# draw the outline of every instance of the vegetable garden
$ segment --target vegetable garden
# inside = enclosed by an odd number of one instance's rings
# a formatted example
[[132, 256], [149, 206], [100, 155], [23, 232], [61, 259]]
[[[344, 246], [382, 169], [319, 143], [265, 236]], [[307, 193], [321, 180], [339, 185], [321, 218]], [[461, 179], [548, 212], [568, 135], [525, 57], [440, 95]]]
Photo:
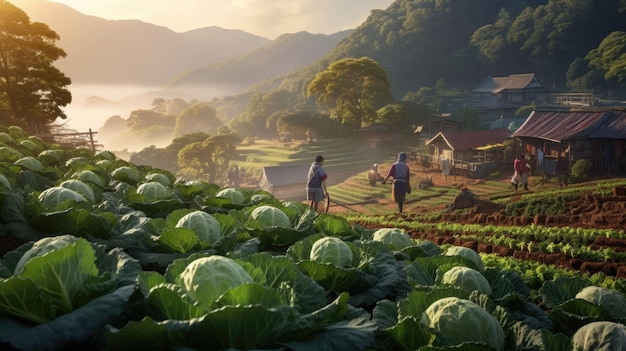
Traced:
[[[143, 348], [169, 350], [565, 350], [621, 350], [626, 341], [626, 286], [619, 275], [547, 264], [498, 253], [500, 247], [527, 253], [564, 254], [572, 260], [590, 257], [600, 263], [624, 262], [620, 250], [606, 250], [602, 243], [625, 240], [623, 230], [607, 228], [548, 226], [537, 219], [508, 207], [481, 217], [470, 211], [411, 216], [313, 213], [302, 203], [282, 201], [265, 192], [221, 187], [201, 181], [184, 181], [165, 171], [131, 164], [106, 151], [93, 155], [85, 150], [65, 150], [29, 135], [14, 126], [0, 131], [0, 236], [2, 255], [0, 262], [0, 345], [3, 349], [24, 350], [110, 350]], [[532, 218], [526, 225], [499, 227], [495, 218], [522, 222], [509, 218]]]

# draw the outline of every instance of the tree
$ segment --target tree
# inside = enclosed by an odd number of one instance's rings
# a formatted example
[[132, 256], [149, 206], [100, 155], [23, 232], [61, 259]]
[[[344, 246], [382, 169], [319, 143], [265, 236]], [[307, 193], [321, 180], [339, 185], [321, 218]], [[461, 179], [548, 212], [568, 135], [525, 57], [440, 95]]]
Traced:
[[241, 141], [237, 136], [230, 134], [228, 135], [217, 135], [208, 137], [204, 141], [191, 143], [181, 149], [178, 154], [178, 162], [180, 167], [185, 171], [196, 170], [196, 177], [205, 174], [208, 182], [215, 182], [219, 174], [225, 174], [229, 167], [229, 160], [237, 157], [236, 147]]
[[334, 62], [325, 70], [317, 74], [308, 86], [307, 91], [308, 96], [318, 96], [317, 103], [329, 109], [331, 118], [357, 129], [376, 120], [376, 110], [392, 101], [390, 86], [386, 71], [375, 61], [368, 57], [357, 58], [346, 58]]
[[54, 44], [59, 38], [58, 34], [42, 23], [31, 22], [25, 12], [4, 0], [0, 0], [0, 110], [7, 111], [11, 118], [19, 122], [32, 133], [40, 133], [47, 132], [51, 123], [58, 118], [64, 119], [67, 117], [61, 108], [69, 104], [72, 98], [66, 87], [71, 83], [70, 79], [52, 65], [53, 62], [66, 56], [65, 52]]
[[213, 134], [217, 132], [217, 130], [222, 124], [221, 120], [217, 117], [217, 111], [209, 103], [197, 103], [183, 110], [176, 118], [176, 125], [174, 129], [173, 134], [175, 137], [190, 133], [201, 131], [209, 134]]

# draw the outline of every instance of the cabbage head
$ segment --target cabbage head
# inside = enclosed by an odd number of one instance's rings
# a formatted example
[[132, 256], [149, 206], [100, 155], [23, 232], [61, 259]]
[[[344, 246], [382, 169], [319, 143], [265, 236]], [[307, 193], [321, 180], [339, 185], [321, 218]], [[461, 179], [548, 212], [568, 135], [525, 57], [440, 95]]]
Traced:
[[253, 279], [242, 267], [233, 260], [224, 256], [214, 255], [212, 256], [199, 258], [191, 262], [179, 275], [178, 280], [183, 289], [189, 297], [205, 305], [210, 305], [222, 295], [232, 288], [248, 283], [252, 283]]
[[74, 244], [79, 238], [71, 235], [61, 235], [59, 236], [47, 237], [39, 240], [33, 244], [33, 246], [27, 251], [23, 255], [18, 262], [15, 268], [14, 275], [18, 275], [22, 273], [27, 262], [32, 258], [42, 256], [48, 253], [65, 247]]
[[169, 195], [168, 189], [160, 183], [155, 181], [151, 181], [153, 182], [148, 182], [140, 184], [137, 189], [136, 193], [143, 196], [144, 200], [151, 202], [167, 199]]
[[169, 178], [165, 175], [161, 173], [151, 173], [145, 176], [145, 180], [148, 182], [157, 182], [163, 185], [163, 186], [170, 187], [172, 184]]
[[444, 273], [442, 277], [441, 283], [450, 285], [467, 290], [472, 291], [476, 290], [483, 294], [491, 295], [492, 291], [489, 283], [483, 274], [471, 268], [463, 266], [455, 266]]
[[608, 288], [593, 286], [587, 286], [578, 293], [576, 294], [575, 298], [582, 299], [597, 305], [601, 305], [605, 307], [611, 316], [622, 318], [626, 315], [626, 299], [623, 294], [618, 291]]
[[136, 169], [129, 166], [122, 166], [117, 168], [111, 172], [111, 177], [116, 180], [128, 183], [137, 183], [139, 179], [139, 171]]
[[113, 169], [113, 163], [110, 161], [106, 159], [104, 159], [96, 162], [96, 166], [101, 169], [106, 170], [110, 170], [112, 167]]
[[253, 210], [251, 214], [251, 218], [260, 224], [264, 228], [271, 227], [275, 227], [292, 228], [291, 223], [289, 218], [283, 211], [278, 208], [271, 206], [267, 205], [263, 205], [258, 207]]
[[9, 181], [4, 175], [0, 174], [0, 190], [10, 190], [12, 189], [11, 185]]
[[38, 147], [38, 145], [34, 142], [31, 140], [25, 139], [27, 140], [22, 140], [19, 145], [31, 151], [35, 151]]
[[56, 163], [60, 161], [62, 157], [62, 151], [53, 149], [49, 149], [51, 150], [45, 150], [39, 153], [37, 157], [41, 162], [47, 164], [51, 164]]
[[107, 150], [102, 150], [104, 151], [100, 151], [94, 155], [94, 157], [101, 160], [105, 160], [114, 161], [116, 158], [115, 154]]
[[454, 297], [449, 297], [440, 299], [431, 304], [422, 315], [421, 323], [435, 331], [437, 338], [441, 337], [444, 339], [441, 344], [448, 344], [457, 345], [466, 342], [482, 342], [489, 345], [498, 351], [504, 350], [505, 344], [505, 336], [504, 331], [497, 319], [481, 307], [471, 301]]
[[415, 246], [416, 242], [412, 239], [411, 239], [406, 230], [398, 228], [381, 228], [373, 233], [373, 240], [385, 243], [389, 247], [393, 250], [398, 251], [411, 246]]
[[11, 147], [7, 146], [2, 146], [4, 147], [0, 147], [0, 161], [14, 161], [25, 156], [21, 152]]
[[31, 156], [27, 156], [21, 158], [14, 162], [15, 165], [18, 165], [23, 167], [31, 171], [37, 172], [39, 171], [43, 171], [43, 166], [41, 162], [37, 159]]
[[106, 184], [105, 183], [101, 176], [90, 170], [84, 170], [76, 172], [72, 176], [72, 178], [79, 180], [86, 183], [91, 183], [96, 185], [102, 187]]
[[197, 210], [189, 213], [179, 219], [175, 227], [178, 228], [187, 228], [193, 231], [197, 235], [200, 240], [212, 245], [220, 239], [222, 235], [221, 232], [221, 226], [217, 220], [210, 214], [200, 210]]
[[62, 187], [67, 188], [75, 191], [82, 195], [85, 199], [92, 203], [96, 202], [95, 201], [95, 195], [93, 191], [90, 186], [83, 182], [79, 180], [73, 179], [69, 179], [64, 181], [59, 185]]
[[573, 351], [623, 351], [626, 344], [626, 326], [619, 323], [607, 321], [599, 321], [589, 323], [578, 329], [572, 337], [573, 347]]
[[92, 162], [85, 157], [81, 156], [77, 156], [77, 157], [70, 158], [70, 159], [66, 161], [65, 165], [70, 168], [75, 170], [80, 169], [90, 164]]
[[38, 199], [45, 211], [52, 212], [58, 210], [63, 203], [70, 202], [70, 205], [74, 203], [83, 202], [88, 202], [82, 195], [75, 191], [61, 186], [57, 186], [55, 187], [51, 187], [45, 190], [39, 194]]
[[5, 132], [0, 132], [0, 142], [6, 144], [15, 144], [15, 139], [9, 134]]
[[310, 254], [310, 260], [325, 264], [330, 263], [339, 267], [352, 267], [353, 253], [350, 247], [345, 242], [338, 238], [334, 237], [326, 237], [319, 239], [313, 244]]
[[467, 258], [473, 262], [481, 273], [484, 269], [484, 265], [478, 253], [470, 248], [459, 246], [450, 246], [444, 254], [447, 256], [461, 256]]
[[216, 195], [216, 197], [221, 197], [229, 199], [232, 203], [237, 205], [241, 205], [245, 202], [245, 198], [242, 192], [235, 188], [227, 188], [220, 190]]

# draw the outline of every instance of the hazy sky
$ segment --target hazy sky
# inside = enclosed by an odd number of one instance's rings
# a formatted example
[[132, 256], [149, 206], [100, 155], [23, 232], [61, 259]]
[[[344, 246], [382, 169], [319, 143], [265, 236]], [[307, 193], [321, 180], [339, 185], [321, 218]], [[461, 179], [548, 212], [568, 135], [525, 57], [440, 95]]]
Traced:
[[315, 34], [320, 33], [329, 34], [348, 29], [356, 28], [368, 17], [372, 9], [386, 9], [394, 0], [219, 0], [51, 0], [51, 1], [65, 4], [85, 14], [108, 19], [137, 19], [146, 22], [167, 27], [177, 32], [182, 32], [203, 27], [216, 26], [226, 29], [238, 29], [270, 39], [274, 39], [281, 34], [305, 31]]

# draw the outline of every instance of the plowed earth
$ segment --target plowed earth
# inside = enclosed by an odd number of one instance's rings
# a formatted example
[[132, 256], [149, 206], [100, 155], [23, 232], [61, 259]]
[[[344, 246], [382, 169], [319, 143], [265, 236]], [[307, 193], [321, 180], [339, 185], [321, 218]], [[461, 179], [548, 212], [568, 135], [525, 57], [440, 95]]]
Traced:
[[[626, 193], [625, 188], [614, 188], [613, 195], [607, 196], [595, 196], [591, 194], [586, 194], [568, 203], [569, 213], [555, 216], [537, 215], [533, 217], [523, 216], [509, 216], [504, 212], [505, 205], [495, 203], [479, 199], [476, 204], [462, 213], [446, 211], [444, 206], [420, 206], [419, 202], [406, 204], [405, 213], [397, 215], [403, 217], [405, 221], [419, 216], [423, 223], [423, 214], [436, 213], [442, 213], [438, 222], [485, 225], [508, 226], [526, 226], [533, 225], [579, 228], [590, 228], [624, 230], [626, 226]], [[546, 264], [592, 274], [600, 272], [608, 275], [626, 279], [626, 262], [592, 262], [574, 258], [562, 253], [551, 253], [531, 252], [507, 247], [488, 244], [482, 244], [476, 241], [465, 241], [453, 235], [456, 233], [435, 233], [421, 232], [405, 228], [413, 238], [426, 239], [439, 245], [446, 244], [469, 247], [480, 253], [492, 253], [502, 256], [512, 256], [519, 259], [530, 260]], [[626, 251], [626, 239], [598, 238], [589, 247], [595, 250], [609, 248], [616, 251]], [[396, 210], [396, 204], [385, 200], [379, 204], [392, 210]], [[376, 224], [361, 222], [363, 226], [375, 230]], [[360, 208], [351, 206], [356, 211]], [[511, 201], [515, 201], [515, 197], [511, 197]]]

